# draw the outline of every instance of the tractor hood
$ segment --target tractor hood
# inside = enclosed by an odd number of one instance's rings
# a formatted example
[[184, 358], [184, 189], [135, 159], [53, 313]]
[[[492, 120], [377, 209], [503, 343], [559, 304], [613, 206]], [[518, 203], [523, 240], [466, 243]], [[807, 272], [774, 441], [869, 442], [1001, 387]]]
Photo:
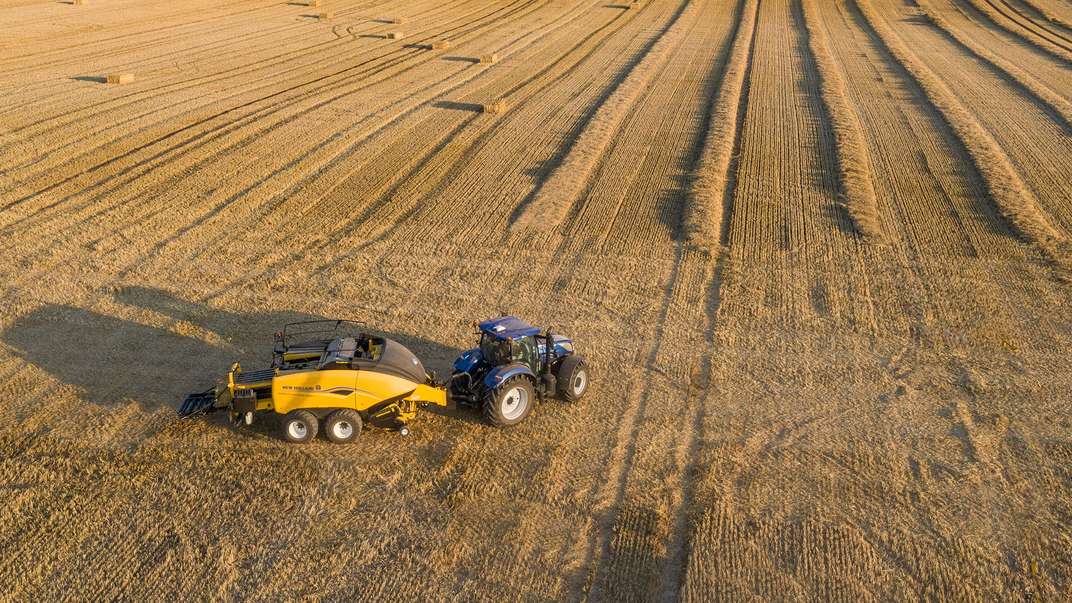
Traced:
[[482, 355], [479, 348], [474, 348], [464, 352], [454, 361], [453, 368], [454, 372], [463, 372], [468, 373], [477, 365], [482, 361]]

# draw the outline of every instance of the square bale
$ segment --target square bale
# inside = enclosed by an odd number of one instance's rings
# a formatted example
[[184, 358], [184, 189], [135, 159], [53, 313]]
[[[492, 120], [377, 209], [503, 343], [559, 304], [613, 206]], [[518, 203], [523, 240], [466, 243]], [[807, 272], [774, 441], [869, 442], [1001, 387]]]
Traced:
[[390, 39], [396, 40], [404, 38], [405, 35], [404, 32], [398, 31], [388, 32], [387, 37]]
[[112, 84], [126, 84], [133, 83], [135, 79], [134, 73], [113, 73], [111, 74], [107, 74], [106, 79], [107, 83]]
[[430, 43], [430, 48], [433, 50], [441, 50], [450, 49], [451, 45], [450, 41], [444, 40], [441, 40]]
[[327, 11], [329, 12], [322, 12], [317, 15], [319, 20], [330, 20], [334, 18], [334, 12]]
[[485, 64], [496, 64], [499, 60], [499, 55], [495, 53], [485, 54], [479, 57], [479, 62]]
[[398, 16], [400, 17], [395, 17], [388, 19], [388, 22], [392, 24], [399, 24], [397, 25], [405, 24], [408, 20], [404, 17]]
[[304, 4], [308, 7], [317, 7], [317, 8], [322, 6], [322, 0], [306, 0], [308, 1]]
[[492, 114], [500, 114], [506, 111], [507, 107], [506, 101], [502, 99], [498, 99], [489, 103], [486, 103], [481, 106], [483, 113]]

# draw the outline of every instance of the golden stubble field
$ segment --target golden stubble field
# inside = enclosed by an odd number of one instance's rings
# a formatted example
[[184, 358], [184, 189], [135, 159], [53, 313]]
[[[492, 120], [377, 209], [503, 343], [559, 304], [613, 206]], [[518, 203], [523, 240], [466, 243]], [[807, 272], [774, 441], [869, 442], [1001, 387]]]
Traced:
[[[0, 1], [0, 598], [7, 600], [203, 599], [516, 600], [918, 599], [1061, 600], [1072, 596], [1072, 39], [1072, 5], [1061, 0], [531, 0], [275, 1]], [[497, 431], [467, 412], [422, 415], [409, 438], [372, 430], [355, 446], [284, 444], [271, 421], [238, 430], [218, 416], [182, 424], [173, 415], [184, 394], [211, 383], [232, 361], [267, 362], [272, 332], [291, 319], [334, 317], [362, 320], [407, 344], [440, 374], [473, 339], [470, 323], [505, 310], [574, 337], [597, 371], [598, 383], [581, 404], [547, 403], [519, 428]], [[118, 72], [134, 74], [132, 83], [106, 84]]]

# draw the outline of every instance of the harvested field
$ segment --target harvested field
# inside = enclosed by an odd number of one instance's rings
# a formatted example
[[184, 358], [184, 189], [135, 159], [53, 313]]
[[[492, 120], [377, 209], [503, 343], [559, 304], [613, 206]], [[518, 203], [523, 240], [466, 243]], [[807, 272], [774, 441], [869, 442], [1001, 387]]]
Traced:
[[[13, 600], [303, 599], [412, 600], [1069, 600], [1072, 592], [1072, 9], [1065, 0], [583, 0], [334, 0], [327, 2], [104, 0], [82, 3], [0, 1], [0, 298], [0, 590]], [[474, 338], [470, 321], [509, 312], [572, 337], [596, 373], [591, 392], [577, 404], [547, 400], [522, 425], [496, 430], [467, 408], [419, 415], [409, 436], [369, 428], [354, 445], [284, 443], [274, 417], [236, 428], [219, 415], [179, 422], [174, 411], [186, 393], [206, 388], [236, 360], [251, 368], [267, 363], [273, 332], [291, 320], [357, 319], [404, 343], [441, 376]]]

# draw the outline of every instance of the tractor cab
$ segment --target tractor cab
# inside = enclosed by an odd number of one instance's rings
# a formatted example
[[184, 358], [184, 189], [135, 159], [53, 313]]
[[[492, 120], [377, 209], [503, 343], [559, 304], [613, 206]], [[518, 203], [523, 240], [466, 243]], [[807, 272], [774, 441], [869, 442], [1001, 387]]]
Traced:
[[534, 374], [540, 372], [540, 346], [536, 340], [539, 329], [511, 316], [494, 321], [486, 321], [480, 324], [480, 335], [479, 350], [486, 363], [492, 366], [501, 366], [511, 364], [520, 364], [529, 368]]

